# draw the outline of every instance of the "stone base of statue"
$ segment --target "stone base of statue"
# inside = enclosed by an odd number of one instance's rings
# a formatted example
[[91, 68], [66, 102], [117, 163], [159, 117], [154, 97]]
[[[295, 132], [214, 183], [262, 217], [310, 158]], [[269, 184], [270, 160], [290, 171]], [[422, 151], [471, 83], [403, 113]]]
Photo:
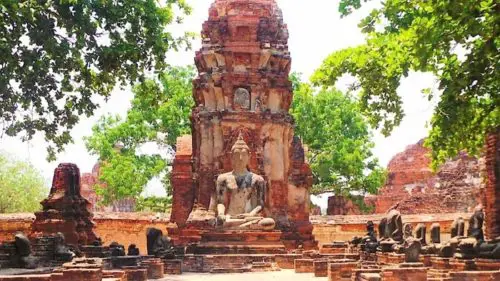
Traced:
[[225, 255], [230, 254], [243, 254], [247, 255], [264, 254], [281, 254], [286, 252], [285, 245], [281, 242], [282, 232], [280, 231], [236, 230], [223, 230], [219, 231], [211, 231], [200, 234], [200, 242], [191, 245], [186, 249], [187, 254], [202, 255], [212, 255], [221, 254]]

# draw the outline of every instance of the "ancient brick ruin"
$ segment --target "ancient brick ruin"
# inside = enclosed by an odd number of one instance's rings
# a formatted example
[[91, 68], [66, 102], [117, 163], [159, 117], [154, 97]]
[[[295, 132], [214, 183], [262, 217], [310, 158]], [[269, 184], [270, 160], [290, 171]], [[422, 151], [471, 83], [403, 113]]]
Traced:
[[194, 80], [194, 97], [196, 105], [192, 113], [192, 138], [186, 136], [179, 139], [172, 177], [174, 196], [172, 219], [181, 228], [185, 226], [190, 213], [198, 208], [208, 209], [215, 186], [217, 176], [231, 170], [230, 150], [240, 134], [250, 147], [251, 155], [249, 166], [251, 171], [264, 176], [267, 183], [265, 214], [274, 218], [280, 230], [295, 235], [296, 239], [311, 240], [312, 227], [309, 221], [309, 189], [312, 183], [311, 171], [304, 158], [304, 150], [299, 139], [294, 136], [294, 120], [288, 112], [292, 101], [291, 83], [288, 78], [291, 59], [287, 44], [288, 32], [280, 11], [275, 2], [270, 0], [250, 1], [229, 1], [217, 0], [210, 9], [208, 21], [204, 23], [202, 32], [203, 46], [196, 54], [195, 62], [200, 75]]
[[55, 170], [51, 189], [48, 198], [41, 202], [44, 209], [40, 212], [35, 213], [36, 218], [32, 225], [33, 231], [32, 235], [35, 236], [53, 235], [59, 232], [63, 233], [68, 243], [76, 245], [87, 245], [93, 243], [97, 237], [93, 231], [94, 225], [92, 218], [92, 214], [89, 209], [90, 207], [90, 202], [81, 196], [80, 173], [78, 167], [73, 164], [65, 163], [58, 166]]
[[[310, 207], [309, 198], [312, 176], [300, 140], [294, 136], [292, 118], [288, 112], [293, 95], [288, 78], [291, 60], [287, 45], [288, 31], [275, 0], [216, 0], [210, 9], [208, 21], [203, 25], [203, 46], [195, 58], [199, 73], [194, 82], [195, 107], [192, 112], [192, 136], [179, 137], [172, 175], [174, 198], [171, 216], [140, 213], [97, 213], [95, 220], [85, 196], [93, 196], [91, 185], [98, 184], [98, 167], [82, 181], [78, 167], [73, 164], [61, 164], [55, 171], [50, 196], [42, 202], [43, 211], [33, 214], [0, 215], [0, 281], [117, 281], [184, 280], [173, 276], [185, 273], [233, 273], [294, 271], [306, 280], [327, 277], [329, 281], [500, 281], [500, 238], [500, 221], [500, 129], [488, 136], [485, 160], [488, 179], [485, 193], [479, 192], [480, 174], [479, 161], [464, 154], [446, 163], [435, 175], [429, 168], [428, 152], [420, 142], [395, 157], [389, 165], [390, 178], [378, 198], [365, 198], [366, 205], [375, 204], [380, 214], [362, 215], [353, 202], [340, 196], [329, 197], [328, 216], [310, 216], [318, 207]], [[47, 268], [35, 269], [29, 262], [45, 258]], [[72, 260], [63, 264], [58, 258], [71, 252], [85, 257], [64, 256]], [[24, 268], [11, 271], [13, 261], [24, 262]], [[485, 218], [487, 239], [483, 239], [483, 219]], [[67, 246], [58, 232], [62, 232], [72, 247]], [[484, 209], [477, 203], [484, 199]], [[242, 210], [225, 210], [243, 206]], [[28, 238], [17, 231], [31, 234]]]
[[488, 134], [486, 141], [486, 171], [487, 177], [485, 197], [486, 219], [486, 236], [492, 239], [500, 236], [500, 127], [495, 132]]
[[405, 151], [396, 155], [390, 162], [388, 166], [388, 178], [385, 186], [380, 189], [376, 203], [376, 213], [384, 213], [391, 207], [399, 202], [399, 209], [404, 214], [450, 213], [471, 211], [482, 199], [481, 191], [482, 178], [479, 160], [468, 156], [462, 152], [456, 159], [448, 161], [440, 167], [437, 173], [433, 173], [430, 166], [429, 150], [423, 146], [423, 140], [416, 144], [408, 146]]

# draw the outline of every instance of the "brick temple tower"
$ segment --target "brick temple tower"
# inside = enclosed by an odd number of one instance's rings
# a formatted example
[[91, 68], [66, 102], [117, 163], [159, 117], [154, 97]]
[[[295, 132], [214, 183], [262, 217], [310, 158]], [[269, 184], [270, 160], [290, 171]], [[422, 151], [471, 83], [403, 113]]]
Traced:
[[211, 195], [215, 189], [215, 181], [218, 175], [231, 170], [230, 149], [241, 132], [251, 149], [250, 171], [265, 176], [268, 188], [265, 215], [274, 217], [280, 230], [301, 234], [303, 239], [309, 239], [312, 229], [309, 219], [309, 190], [312, 184], [312, 174], [304, 156], [304, 150], [300, 141], [294, 134], [294, 121], [289, 111], [293, 96], [292, 87], [289, 78], [291, 59], [288, 49], [288, 30], [283, 21], [282, 13], [274, 0], [216, 0], [209, 10], [209, 18], [203, 25], [202, 34], [203, 46], [196, 54], [195, 61], [199, 74], [193, 82], [194, 86], [193, 95], [196, 105], [192, 112], [192, 137], [186, 136], [179, 138], [172, 176], [174, 195], [172, 221], [183, 227], [194, 206], [208, 208]]
[[90, 210], [91, 205], [89, 201], [81, 196], [81, 190], [80, 173], [79, 169], [75, 164], [67, 163], [61, 163], [55, 170], [51, 189], [48, 198], [42, 201], [43, 210], [35, 213], [36, 218], [32, 225], [32, 237], [37, 237], [53, 235], [59, 232], [64, 234], [67, 243], [75, 245], [89, 245], [95, 241], [97, 237], [94, 231], [93, 215]]

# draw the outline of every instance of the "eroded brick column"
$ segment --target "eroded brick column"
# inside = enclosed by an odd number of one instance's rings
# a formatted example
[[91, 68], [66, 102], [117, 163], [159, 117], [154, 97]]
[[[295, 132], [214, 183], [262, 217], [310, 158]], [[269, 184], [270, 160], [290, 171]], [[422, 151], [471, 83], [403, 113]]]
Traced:
[[485, 158], [486, 164], [486, 174], [487, 178], [486, 185], [485, 208], [486, 218], [486, 238], [493, 239], [500, 236], [500, 127], [488, 135], [486, 141], [486, 154]]

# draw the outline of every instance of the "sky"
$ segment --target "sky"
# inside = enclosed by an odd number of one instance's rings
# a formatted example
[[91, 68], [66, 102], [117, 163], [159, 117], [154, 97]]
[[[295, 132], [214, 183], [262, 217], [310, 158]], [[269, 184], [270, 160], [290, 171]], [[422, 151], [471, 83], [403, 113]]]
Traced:
[[[276, 0], [283, 11], [284, 20], [288, 27], [290, 36], [289, 41], [289, 47], [292, 58], [292, 71], [302, 73], [304, 79], [308, 79], [315, 70], [328, 55], [337, 50], [358, 45], [364, 43], [364, 36], [357, 26], [361, 19], [368, 14], [370, 10], [380, 5], [380, 1], [369, 1], [362, 9], [347, 17], [341, 18], [338, 12], [339, 0]], [[74, 144], [68, 145], [63, 153], [59, 154], [55, 162], [46, 162], [46, 145], [42, 135], [37, 135], [31, 142], [23, 142], [16, 138], [4, 137], [0, 139], [0, 149], [4, 150], [21, 159], [30, 161], [47, 179], [50, 184], [54, 168], [60, 163], [65, 162], [76, 163], [82, 173], [89, 172], [97, 161], [97, 157], [90, 155], [86, 150], [82, 137], [90, 135], [92, 127], [99, 118], [106, 114], [119, 114], [124, 116], [129, 108], [132, 95], [129, 89], [115, 89], [108, 103], [102, 103], [100, 107], [91, 118], [82, 117], [80, 122], [73, 131]], [[402, 81], [399, 92], [403, 99], [406, 116], [401, 125], [393, 131], [392, 135], [386, 138], [374, 131], [374, 141], [376, 145], [373, 152], [379, 159], [381, 164], [385, 167], [394, 155], [404, 150], [406, 146], [416, 143], [427, 135], [428, 129], [426, 125], [430, 119], [435, 106], [421, 94], [421, 90], [436, 85], [432, 74], [412, 73]], [[208, 17], [208, 10], [213, 0], [186, 0], [193, 8], [193, 13], [185, 18], [182, 24], [173, 25], [168, 29], [175, 33], [180, 34], [188, 31], [200, 33], [202, 24]], [[183, 65], [194, 64], [194, 52], [201, 48], [201, 41], [198, 37], [193, 43], [193, 49], [186, 51], [169, 53], [167, 57], [168, 62], [173, 65]], [[153, 182], [146, 190], [146, 194], [161, 194], [163, 190], [158, 182]], [[336, 85], [340, 89], [346, 89], [347, 85], [352, 80], [348, 78], [342, 80]], [[313, 202], [325, 207], [325, 198], [314, 198]]]

